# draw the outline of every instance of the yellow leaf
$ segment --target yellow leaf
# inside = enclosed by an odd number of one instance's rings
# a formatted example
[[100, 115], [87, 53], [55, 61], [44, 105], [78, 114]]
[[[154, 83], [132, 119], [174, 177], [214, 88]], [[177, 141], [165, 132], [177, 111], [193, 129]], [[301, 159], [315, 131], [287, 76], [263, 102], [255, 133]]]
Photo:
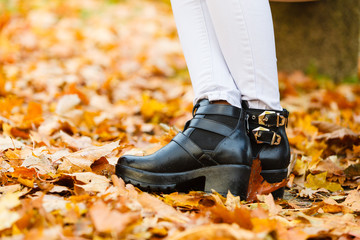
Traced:
[[19, 199], [20, 195], [19, 193], [9, 193], [0, 197], [0, 230], [2, 230], [11, 227], [13, 223], [17, 221], [20, 217], [20, 216], [17, 212], [11, 211], [11, 209], [17, 206], [21, 203]]
[[143, 102], [141, 108], [141, 113], [143, 117], [147, 120], [151, 120], [152, 122], [156, 123], [160, 121], [160, 116], [163, 115], [164, 112], [166, 112], [166, 105], [154, 99], [150, 99], [150, 96], [149, 96], [145, 94], [142, 97]]
[[305, 187], [310, 188], [314, 190], [316, 190], [320, 188], [324, 188], [332, 192], [343, 190], [343, 189], [340, 184], [336, 183], [329, 182], [326, 180], [327, 172], [325, 172], [315, 175], [309, 174], [306, 179]]
[[308, 167], [308, 161], [306, 157], [302, 157], [301, 159], [297, 159], [294, 167], [293, 172], [294, 174], [300, 176], [298, 175], [303, 175], [305, 174]]

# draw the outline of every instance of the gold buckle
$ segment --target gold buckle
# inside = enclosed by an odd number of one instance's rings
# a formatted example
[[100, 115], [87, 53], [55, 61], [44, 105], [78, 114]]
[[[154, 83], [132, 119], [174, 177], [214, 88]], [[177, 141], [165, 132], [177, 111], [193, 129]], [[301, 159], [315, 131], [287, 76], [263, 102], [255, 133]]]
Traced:
[[261, 141], [257, 139], [260, 138], [262, 134], [261, 131], [262, 131], [266, 132], [271, 130], [268, 129], [263, 127], [259, 127], [257, 128], [252, 130], [252, 131], [254, 135], [255, 139], [259, 145], [260, 144], [264, 142]]
[[286, 118], [278, 113], [277, 113], [273, 111], [263, 111], [258, 117], [258, 124], [266, 126], [272, 126], [266, 123], [269, 119], [268, 119], [267, 115], [276, 114], [277, 118], [277, 120], [276, 127], [283, 126], [286, 124]]
[[268, 121], [268, 117], [265, 115], [275, 114], [275, 112], [273, 111], [265, 111], [259, 115], [258, 118], [258, 123], [261, 125], [265, 125], [266, 127], [266, 122]]
[[253, 136], [254, 134], [255, 139], [258, 144], [265, 143], [262, 141], [257, 139], [261, 137], [263, 131], [264, 132], [272, 132], [273, 134], [273, 136], [270, 144], [273, 145], [279, 145], [282, 139], [280, 135], [279, 135], [275, 132], [269, 130], [269, 129], [263, 127], [259, 127], [257, 128], [252, 130]]
[[279, 145], [281, 141], [281, 139], [282, 139], [280, 135], [276, 134], [277, 133], [273, 132], [273, 136], [272, 140], [271, 145]]
[[278, 113], [277, 114], [277, 126], [276, 124], [277, 127], [282, 126], [286, 124], [286, 118]]

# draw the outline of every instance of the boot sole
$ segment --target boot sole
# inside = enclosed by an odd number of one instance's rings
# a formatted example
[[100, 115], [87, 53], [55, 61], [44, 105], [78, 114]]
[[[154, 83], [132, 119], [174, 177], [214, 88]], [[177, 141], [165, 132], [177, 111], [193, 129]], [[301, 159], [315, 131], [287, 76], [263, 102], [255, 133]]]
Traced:
[[247, 190], [251, 168], [245, 165], [220, 165], [202, 168], [184, 172], [170, 173], [157, 173], [145, 171], [117, 164], [116, 167], [116, 175], [122, 178], [125, 182], [133, 184], [142, 190], [160, 192], [171, 192], [175, 191], [186, 192], [191, 190], [209, 192], [213, 189], [220, 194], [226, 196], [229, 190], [233, 195], [240, 196], [242, 200], [246, 198]]
[[[261, 172], [261, 176], [269, 183], [274, 183], [281, 182], [285, 179], [287, 178], [288, 169], [286, 168], [287, 169], [282, 169], [266, 170], [262, 170]], [[285, 187], [283, 187], [273, 192], [272, 193], [272, 194], [275, 200], [276, 199], [283, 198]]]

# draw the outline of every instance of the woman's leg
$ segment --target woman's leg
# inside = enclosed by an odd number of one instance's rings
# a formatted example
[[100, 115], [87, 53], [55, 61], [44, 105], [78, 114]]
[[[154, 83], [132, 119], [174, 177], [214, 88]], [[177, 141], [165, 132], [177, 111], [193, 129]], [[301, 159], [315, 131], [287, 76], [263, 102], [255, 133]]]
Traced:
[[[174, 190], [186, 186], [186, 190], [196, 189], [208, 191], [212, 188], [225, 195], [229, 190], [237, 195], [245, 196], [253, 157], [259, 153], [263, 166], [270, 166], [268, 174], [272, 180], [276, 172], [286, 175], [287, 162], [279, 161], [279, 155], [286, 156], [289, 148], [285, 133], [281, 132], [285, 126], [287, 115], [280, 111], [268, 111], [252, 109], [240, 110], [242, 96], [249, 101], [252, 108], [265, 108], [280, 109], [273, 38], [271, 25], [262, 23], [266, 20], [261, 14], [266, 14], [269, 9], [260, 5], [267, 2], [260, 0], [233, 0], [171, 0], [180, 37], [195, 92], [196, 102], [194, 118], [185, 125], [184, 131], [179, 133], [170, 143], [152, 155], [140, 157], [134, 156], [122, 156], [116, 166], [116, 174], [125, 180], [146, 189], [157, 190]], [[213, 104], [208, 101], [224, 100], [234, 106]], [[261, 118], [265, 125], [260, 128], [254, 127]], [[276, 174], [276, 181], [282, 181], [283, 175]], [[253, 133], [251, 144], [247, 132]], [[272, 145], [285, 145], [283, 150]], [[272, 40], [264, 47], [262, 41]], [[250, 28], [246, 25], [252, 21]], [[270, 129], [263, 128], [272, 125]], [[243, 10], [242, 4], [247, 5]]]
[[[246, 100], [249, 104], [250, 108], [245, 108], [249, 136], [251, 140], [251, 145], [253, 157], [261, 160], [262, 170], [261, 175], [269, 182], [280, 182], [287, 177], [287, 169], [290, 159], [290, 150], [288, 141], [285, 130], [288, 116], [288, 112], [280, 106], [274, 37], [272, 20], [270, 8], [268, 0], [206, 0], [212, 21], [221, 50], [226, 62], [235, 82], [237, 87], [242, 92], [242, 100]], [[284, 187], [273, 193], [274, 197], [282, 197], [284, 192]], [[264, 109], [271, 109], [271, 111], [264, 111]]]
[[[187, 64], [190, 74], [195, 94], [195, 102], [205, 98], [211, 101], [220, 100], [224, 100], [234, 106], [241, 107], [241, 94], [238, 88], [235, 84], [229, 70], [221, 51], [207, 7], [205, 0], [172, 0], [171, 3], [178, 30], [179, 36], [183, 49]], [[215, 0], [221, 2], [223, 1]]]
[[251, 108], [253, 108], [281, 110], [279, 95], [274, 36], [271, 12], [268, 0], [206, 0], [206, 2], [221, 50], [229, 69], [238, 89], [241, 91], [243, 100], [247, 100]]

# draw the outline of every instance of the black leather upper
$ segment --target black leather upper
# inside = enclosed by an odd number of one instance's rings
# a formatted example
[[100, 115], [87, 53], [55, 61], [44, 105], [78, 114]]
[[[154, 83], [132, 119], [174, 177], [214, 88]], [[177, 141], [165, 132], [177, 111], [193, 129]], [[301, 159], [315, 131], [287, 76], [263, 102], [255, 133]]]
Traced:
[[[206, 100], [202, 100], [199, 105], [195, 106], [196, 113], [193, 119], [186, 124], [184, 131], [175, 136], [170, 143], [153, 154], [146, 156], [123, 156], [119, 159], [118, 164], [129, 167], [151, 172], [162, 173], [171, 173], [188, 171], [204, 167], [225, 164], [237, 164], [251, 166], [252, 162], [252, 153], [250, 145], [250, 140], [247, 135], [244, 118], [244, 112], [240, 109], [229, 105], [211, 104]], [[215, 133], [225, 137], [217, 146], [214, 150], [203, 150], [186, 135], [192, 129], [200, 129]], [[233, 128], [213, 120], [204, 118], [205, 115], [210, 115], [212, 114], [236, 117], [238, 120], [237, 126]]]
[[[249, 108], [245, 109], [246, 115], [246, 122], [249, 136], [251, 140], [251, 144], [254, 158], [258, 157], [261, 161], [263, 171], [264, 170], [282, 169], [287, 168], [290, 162], [290, 148], [288, 140], [285, 129], [289, 113], [285, 108], [283, 111], [267, 110], [273, 112], [273, 114], [265, 114], [266, 120], [263, 125], [259, 123], [259, 116], [266, 111], [262, 109], [251, 109]], [[279, 118], [283, 117], [285, 120], [281, 126], [275, 126], [280, 122]], [[281, 140], [276, 144], [272, 144], [273, 137]], [[259, 129], [260, 126], [260, 131], [258, 135], [259, 136], [255, 136], [256, 131], [253, 130]], [[247, 106], [243, 104], [243, 108]]]

